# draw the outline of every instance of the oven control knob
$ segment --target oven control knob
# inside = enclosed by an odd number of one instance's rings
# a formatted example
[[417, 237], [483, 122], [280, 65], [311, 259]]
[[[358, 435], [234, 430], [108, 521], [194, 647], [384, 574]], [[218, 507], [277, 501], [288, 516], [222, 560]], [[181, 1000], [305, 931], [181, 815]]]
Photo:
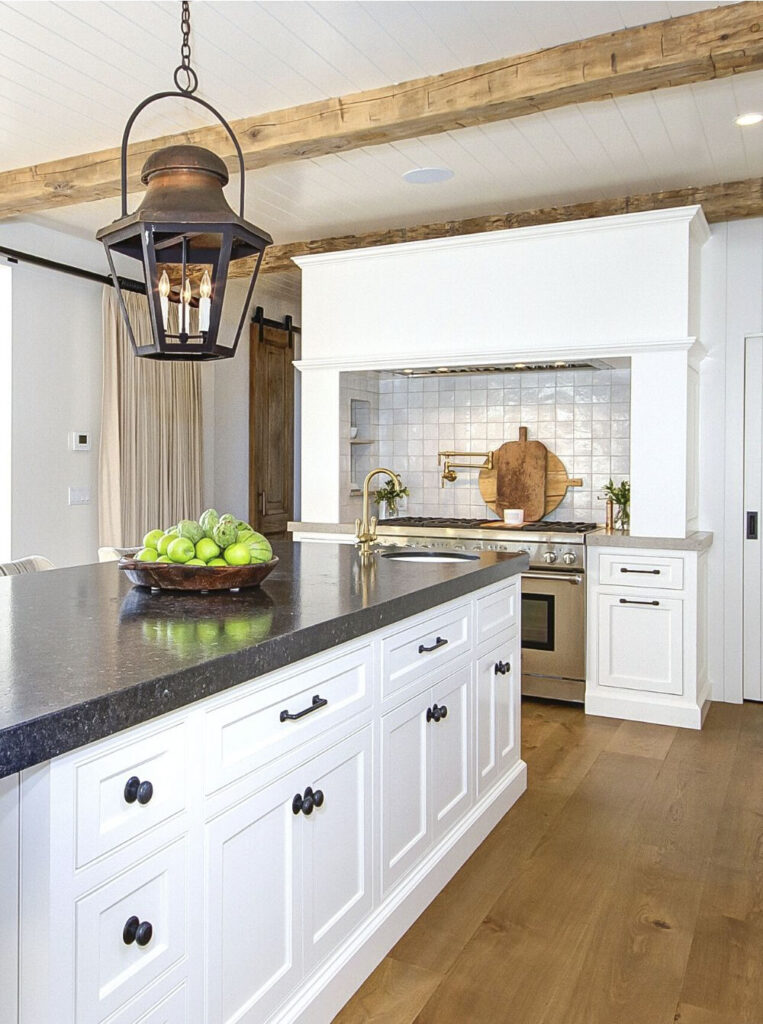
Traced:
[[529, 554], [530, 553], [528, 548], [523, 547], [518, 549], [517, 548], [517, 553], [520, 554]]
[[563, 556], [563, 560], [566, 565], [573, 565], [577, 560], [575, 552], [566, 552]]
[[547, 551], [543, 557], [544, 561], [548, 564], [554, 564], [557, 560], [557, 554], [553, 551]]

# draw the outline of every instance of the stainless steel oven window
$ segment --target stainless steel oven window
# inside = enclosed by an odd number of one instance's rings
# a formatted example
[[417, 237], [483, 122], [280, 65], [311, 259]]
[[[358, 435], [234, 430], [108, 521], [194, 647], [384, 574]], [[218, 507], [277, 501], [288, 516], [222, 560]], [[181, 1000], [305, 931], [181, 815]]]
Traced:
[[537, 594], [522, 594], [522, 619], [521, 644], [523, 648], [528, 649], [546, 651], [553, 651], [555, 640], [555, 599], [553, 595]]

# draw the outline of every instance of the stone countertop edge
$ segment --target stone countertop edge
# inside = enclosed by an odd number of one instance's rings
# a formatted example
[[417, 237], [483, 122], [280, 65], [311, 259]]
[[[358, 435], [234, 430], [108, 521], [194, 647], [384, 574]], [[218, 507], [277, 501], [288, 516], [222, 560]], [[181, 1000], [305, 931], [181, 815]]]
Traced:
[[636, 548], [659, 550], [688, 550], [700, 552], [709, 549], [713, 541], [713, 533], [705, 531], [696, 531], [683, 538], [649, 537], [632, 536], [626, 533], [607, 533], [601, 529], [586, 535], [586, 546], [593, 547]]
[[292, 533], [297, 532], [314, 532], [332, 534], [350, 534], [354, 536], [355, 532], [355, 527], [354, 523], [333, 523], [311, 522], [287, 522], [287, 531]]
[[128, 686], [124, 689], [100, 694], [46, 714], [0, 729], [0, 779], [129, 728], [146, 722], [388, 626], [517, 575], [528, 569], [527, 557], [499, 557], [498, 560], [466, 574], [428, 585], [411, 593], [402, 594], [367, 608], [355, 609], [331, 619], [306, 626], [240, 650], [212, 657], [200, 663]]

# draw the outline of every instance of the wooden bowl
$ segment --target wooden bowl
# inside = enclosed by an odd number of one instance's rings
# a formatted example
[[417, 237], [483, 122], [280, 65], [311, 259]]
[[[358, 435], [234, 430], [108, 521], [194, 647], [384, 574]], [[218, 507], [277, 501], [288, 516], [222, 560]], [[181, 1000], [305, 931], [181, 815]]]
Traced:
[[190, 566], [178, 563], [142, 562], [131, 556], [123, 556], [118, 564], [133, 584], [154, 589], [197, 591], [238, 590], [244, 588], [259, 586], [278, 564], [279, 559], [275, 556], [268, 562], [239, 566]]

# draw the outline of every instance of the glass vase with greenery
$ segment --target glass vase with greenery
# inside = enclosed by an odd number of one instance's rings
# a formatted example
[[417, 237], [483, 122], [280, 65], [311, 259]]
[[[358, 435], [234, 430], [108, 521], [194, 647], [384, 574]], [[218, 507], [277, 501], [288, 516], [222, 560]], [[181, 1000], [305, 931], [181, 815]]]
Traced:
[[608, 484], [603, 488], [603, 492], [608, 498], [612, 500], [616, 508], [614, 524], [617, 529], [624, 530], [628, 529], [630, 521], [630, 483], [626, 480], [621, 481], [619, 485], [615, 485], [610, 477]]
[[382, 503], [385, 503], [387, 512], [391, 518], [397, 515], [397, 504], [400, 498], [404, 497], [409, 495], [409, 490], [407, 486], [402, 486], [399, 490], [392, 479], [388, 477], [386, 485], [374, 492], [374, 500], [380, 507], [380, 514]]

